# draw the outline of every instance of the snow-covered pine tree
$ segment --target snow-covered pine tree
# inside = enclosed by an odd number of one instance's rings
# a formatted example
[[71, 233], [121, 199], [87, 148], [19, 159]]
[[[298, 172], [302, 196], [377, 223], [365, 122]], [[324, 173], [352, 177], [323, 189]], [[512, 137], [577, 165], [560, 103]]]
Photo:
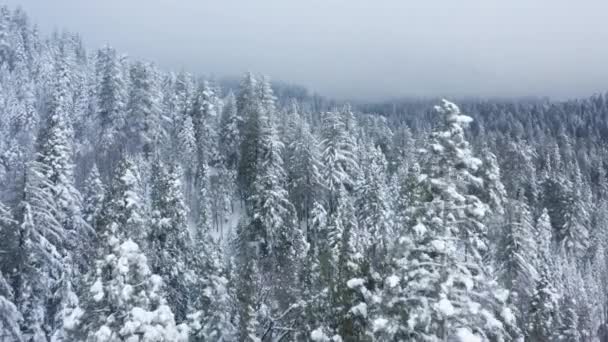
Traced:
[[576, 311], [576, 304], [574, 300], [570, 294], [565, 294], [562, 299], [562, 302], [560, 306], [560, 317], [561, 315], [560, 323], [561, 323], [558, 329], [558, 336], [556, 339], [557, 341], [580, 342], [581, 338], [579, 330], [579, 319], [578, 315]]
[[328, 210], [331, 214], [337, 207], [337, 197], [340, 191], [343, 186], [352, 186], [355, 180], [353, 179], [351, 170], [356, 168], [356, 157], [353, 152], [348, 143], [350, 139], [344, 125], [338, 112], [328, 112], [323, 114], [321, 128], [321, 162], [324, 167], [321, 173], [328, 193]]
[[0, 339], [5, 339], [19, 342], [23, 341], [20, 325], [23, 317], [14, 302], [14, 293], [13, 289], [6, 278], [5, 274], [10, 275], [4, 272], [11, 271], [16, 264], [14, 259], [15, 255], [14, 246], [6, 242], [13, 242], [17, 240], [16, 232], [17, 224], [6, 206], [0, 202], [0, 238], [3, 242], [0, 242], [0, 252], [3, 256], [0, 263]]
[[[490, 209], [494, 215], [492, 216], [500, 216], [504, 214], [504, 208], [507, 195], [505, 187], [501, 180], [501, 174], [496, 155], [487, 149], [482, 150], [482, 164], [479, 170], [479, 175], [483, 180], [483, 187], [480, 191], [479, 197], [483, 202], [488, 204]], [[523, 192], [522, 189], [516, 189], [520, 192]]]
[[195, 255], [191, 256], [190, 264], [195, 276], [193, 287], [189, 291], [192, 295], [191, 310], [195, 311], [188, 315], [191, 332], [191, 339], [195, 341], [231, 341], [235, 339], [236, 329], [231, 311], [227, 310], [233, 303], [232, 291], [235, 285], [229, 283], [222, 258], [222, 251], [219, 245], [214, 242], [212, 237], [207, 230], [196, 238], [194, 247]]
[[214, 165], [218, 158], [217, 141], [218, 141], [216, 124], [217, 118], [217, 112], [214, 104], [218, 101], [216, 96], [207, 81], [204, 81], [200, 92], [196, 98], [192, 108], [191, 116], [194, 127], [196, 142], [199, 168], [209, 165]]
[[508, 307], [504, 306], [505, 291], [494, 285], [488, 277], [489, 268], [480, 257], [485, 246], [484, 236], [485, 230], [481, 223], [485, 212], [486, 204], [468, 192], [472, 185], [478, 185], [479, 180], [472, 175], [482, 162], [473, 156], [464, 135], [464, 128], [473, 119], [462, 114], [456, 105], [445, 100], [436, 108], [442, 119], [442, 125], [432, 133], [428, 148], [429, 155], [425, 158], [425, 177], [421, 184], [431, 195], [415, 205], [418, 209], [413, 217], [417, 223], [400, 240], [400, 246], [393, 262], [393, 273], [386, 278], [388, 292], [383, 301], [393, 314], [376, 321], [376, 333], [388, 334], [393, 338], [438, 341], [454, 338], [464, 331], [478, 336], [482, 339], [505, 338], [507, 322], [511, 324], [512, 316]]
[[589, 230], [588, 232], [589, 217], [588, 206], [583, 196], [582, 181], [579, 166], [575, 165], [575, 176], [572, 183], [572, 187], [568, 194], [565, 204], [563, 215], [563, 223], [558, 232], [558, 240], [562, 249], [576, 258], [582, 258], [584, 255], [589, 244]]
[[116, 51], [112, 48], [107, 46], [97, 51], [96, 71], [98, 79], [97, 100], [97, 105], [98, 111], [97, 116], [99, 131], [98, 130], [99, 137], [97, 141], [103, 152], [110, 154], [105, 160], [114, 161], [119, 157], [112, 153], [112, 149], [120, 145], [124, 140], [124, 131], [126, 123], [125, 113], [125, 109], [127, 98], [127, 87], [125, 78], [120, 59]]
[[522, 319], [521, 327], [525, 321], [525, 314], [528, 310], [527, 306], [530, 300], [537, 275], [536, 265], [538, 264], [536, 259], [537, 255], [537, 248], [535, 230], [530, 211], [523, 198], [523, 190], [520, 196], [520, 200], [509, 200], [506, 204], [505, 210], [506, 214], [504, 225], [500, 240], [497, 246], [497, 269], [501, 282], [513, 294], [512, 301], [518, 309]]
[[406, 125], [398, 128], [393, 131], [392, 142], [390, 146], [390, 151], [387, 157], [389, 161], [388, 170], [389, 174], [393, 174], [398, 168], [402, 167], [409, 168], [415, 158], [415, 142], [410, 128]]
[[251, 73], [247, 73], [241, 82], [239, 93], [237, 99], [237, 113], [242, 119], [242, 123], [239, 131], [241, 135], [240, 158], [238, 169], [238, 180], [242, 194], [243, 199], [247, 200], [253, 193], [253, 188], [258, 170], [258, 162], [261, 151], [260, 143], [262, 126], [264, 121], [261, 104], [257, 92], [257, 82]]
[[83, 208], [82, 212], [85, 220], [90, 226], [97, 230], [96, 225], [100, 215], [105, 195], [105, 187], [100, 178], [100, 175], [96, 164], [94, 164], [85, 182], [84, 195]]
[[367, 241], [364, 242], [366, 251], [366, 259], [372, 266], [374, 271], [379, 272], [383, 271], [384, 265], [385, 257], [391, 247], [391, 243], [394, 238], [393, 231], [392, 212], [389, 201], [386, 197], [388, 193], [387, 177], [386, 175], [387, 163], [382, 151], [378, 148], [372, 146], [365, 149], [367, 156], [367, 160], [362, 168], [361, 174], [363, 175], [362, 180], [357, 186], [357, 216], [359, 221], [359, 225]]
[[[71, 133], [67, 111], [69, 111], [68, 74], [65, 66], [60, 60], [57, 65], [56, 76], [48, 106], [47, 124], [38, 137], [38, 153], [35, 160], [27, 164], [23, 192], [23, 198], [17, 219], [19, 223], [19, 232], [15, 281], [16, 301], [24, 317], [22, 329], [27, 339], [39, 340], [50, 336], [62, 328], [62, 321], [55, 318], [67, 299], [61, 290], [63, 282], [76, 283], [79, 276], [88, 266], [87, 250], [92, 238], [92, 230], [82, 218], [80, 193], [74, 188]], [[74, 264], [66, 264], [73, 254], [81, 255]], [[73, 267], [74, 275], [66, 270]]]
[[81, 328], [88, 340], [109, 342], [130, 340], [141, 341], [188, 341], [187, 328], [183, 325], [176, 325], [173, 312], [165, 302], [163, 291], [163, 282], [161, 277], [151, 272], [146, 256], [141, 252], [137, 243], [130, 239], [125, 239], [124, 230], [116, 226], [112, 226], [109, 230], [104, 233], [102, 245], [104, 252], [96, 263], [95, 275], [87, 296], [83, 301], [85, 321], [81, 324]]
[[0, 338], [17, 342], [23, 341], [20, 325], [22, 318], [21, 314], [13, 302], [13, 292], [11, 287], [1, 272], [0, 273]]
[[[24, 199], [20, 204], [17, 217], [19, 231], [16, 255], [16, 262], [12, 276], [16, 304], [23, 317], [20, 328], [25, 339], [36, 342], [42, 342], [48, 340], [44, 329], [46, 320], [53, 316], [48, 313], [47, 300], [51, 295], [47, 283], [55, 283], [53, 278], [61, 272], [61, 256], [58, 250], [57, 240], [61, 238], [63, 232], [60, 225], [52, 215], [53, 206], [47, 192], [42, 190], [45, 180], [40, 169], [42, 165], [38, 163], [32, 162], [28, 165], [24, 183]], [[43, 227], [50, 231], [44, 233], [39, 229]], [[34, 222], [45, 224], [40, 226]]]
[[271, 117], [266, 114], [263, 119], [260, 135], [260, 148], [256, 178], [253, 187], [253, 194], [250, 200], [252, 207], [252, 225], [260, 232], [263, 239], [262, 250], [262, 256], [268, 256], [271, 268], [265, 270], [274, 273], [273, 279], [281, 284], [275, 287], [277, 299], [281, 303], [281, 308], [285, 309], [294, 299], [294, 290], [296, 283], [295, 275], [300, 263], [305, 255], [306, 243], [302, 232], [298, 224], [295, 209], [289, 200], [286, 188], [286, 177], [282, 157], [282, 144], [278, 139]]
[[393, 207], [395, 217], [394, 222], [395, 236], [399, 237], [406, 233], [406, 230], [414, 226], [416, 222], [414, 217], [415, 213], [415, 206], [423, 200], [426, 193], [421, 185], [421, 180], [425, 179], [421, 174], [420, 165], [415, 162], [405, 170], [405, 165], [400, 166], [395, 175], [396, 179], [394, 202]]
[[187, 116], [183, 121], [178, 134], [179, 158], [178, 158], [181, 163], [187, 177], [190, 179], [195, 172], [196, 167], [193, 162], [197, 157], [197, 149], [194, 125], [191, 117]]
[[131, 65], [129, 73], [130, 79], [130, 90], [125, 110], [129, 114], [126, 116], [127, 142], [127, 146], [131, 149], [129, 153], [143, 152], [148, 158], [157, 149], [155, 145], [161, 140], [162, 133], [161, 126], [161, 108], [160, 104], [161, 98], [158, 79], [158, 73], [155, 67], [148, 63], [136, 62]]
[[150, 262], [150, 267], [153, 273], [159, 275], [164, 281], [167, 304], [173, 312], [178, 322], [184, 321], [190, 305], [191, 297], [195, 295], [191, 293], [192, 282], [189, 270], [188, 260], [192, 252], [192, 241], [187, 224], [188, 212], [183, 200], [180, 181], [182, 171], [176, 166], [166, 167], [160, 160], [156, 160], [153, 165], [152, 174], [151, 205], [151, 219], [150, 228], [146, 238], [149, 247], [148, 258]]
[[555, 278], [551, 249], [553, 241], [552, 236], [553, 230], [551, 226], [550, 219], [548, 212], [545, 208], [536, 223], [535, 235], [536, 245], [536, 267], [538, 276], [535, 280], [534, 288], [528, 310], [526, 328], [526, 335], [531, 341], [536, 342], [551, 340], [557, 337], [557, 331], [559, 324], [558, 305], [559, 294], [554, 284]]
[[140, 245], [146, 243], [147, 229], [145, 224], [146, 214], [140, 176], [134, 161], [131, 157], [125, 156], [118, 166], [114, 173], [110, 188], [102, 206], [102, 209], [97, 221], [96, 225], [99, 235], [115, 226], [119, 229], [121, 234], [133, 240]]
[[540, 269], [539, 276], [536, 281], [534, 291], [529, 305], [528, 320], [526, 332], [528, 339], [532, 342], [550, 341], [554, 338], [558, 324], [557, 318], [558, 318], [557, 312], [559, 309], [557, 303], [557, 294], [554, 288], [551, 284], [546, 269]]
[[330, 259], [324, 258], [325, 263], [324, 268], [325, 274], [322, 276], [322, 270], [319, 250], [322, 245], [327, 246], [327, 240], [322, 240], [326, 233], [327, 221], [327, 214], [323, 206], [315, 202], [311, 211], [311, 222], [307, 232], [310, 239], [308, 252], [302, 266], [299, 277], [301, 286], [300, 298], [303, 307], [302, 316], [298, 325], [300, 332], [299, 336], [296, 336], [297, 340], [307, 340], [312, 332], [320, 326], [327, 322], [325, 318], [331, 309], [329, 281], [333, 274], [330, 275], [327, 263]]
[[258, 84], [257, 95], [258, 93], [261, 109], [265, 114], [275, 128], [279, 126], [277, 111], [276, 101], [277, 99], [274, 93], [269, 76], [264, 75]]
[[220, 119], [219, 138], [219, 149], [226, 166], [229, 170], [236, 170], [239, 163], [240, 143], [240, 135], [239, 128], [241, 124], [237, 111], [237, 103], [234, 95], [231, 91], [224, 101], [225, 103]]
[[[319, 146], [316, 138], [312, 133], [309, 126], [304, 120], [297, 119], [294, 135], [290, 137], [291, 141], [288, 146], [289, 154], [289, 158], [286, 162], [289, 196], [291, 201], [294, 205], [300, 221], [304, 221], [308, 229], [310, 226], [311, 212], [314, 202], [323, 200], [321, 196], [322, 192], [323, 181], [321, 178], [321, 172], [322, 166], [320, 160]], [[311, 238], [309, 235], [307, 241], [311, 242]]]
[[362, 251], [364, 246], [360, 237], [360, 229], [357, 224], [356, 214], [352, 200], [343, 186], [338, 197], [338, 207], [333, 214], [334, 224], [332, 235], [334, 239], [332, 243], [332, 248], [337, 276], [332, 288], [332, 305], [335, 311], [334, 316], [328, 320], [334, 322], [333, 327], [339, 336], [345, 340], [365, 341], [368, 322], [366, 296], [369, 292], [366, 287], [374, 288], [367, 283], [372, 279], [369, 269], [369, 260], [365, 260]]
[[240, 342], [261, 342], [260, 335], [260, 330], [259, 311], [261, 305], [259, 295], [262, 290], [261, 283], [261, 275], [258, 266], [258, 261], [260, 257], [259, 248], [260, 243], [255, 233], [251, 228], [251, 223], [245, 219], [241, 219], [237, 228], [237, 248], [238, 268], [237, 272], [238, 282], [236, 296], [238, 309], [237, 340]]

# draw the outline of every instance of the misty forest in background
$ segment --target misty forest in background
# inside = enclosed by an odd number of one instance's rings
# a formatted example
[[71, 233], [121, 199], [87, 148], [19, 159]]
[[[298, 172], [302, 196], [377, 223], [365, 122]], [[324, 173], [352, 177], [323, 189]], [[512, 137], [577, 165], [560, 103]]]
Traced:
[[608, 97], [599, 94], [586, 99], [557, 102], [544, 99], [484, 100], [408, 100], [349, 105], [313, 95], [302, 87], [270, 83], [268, 79], [247, 72], [237, 84], [160, 70], [154, 64], [129, 58], [110, 47], [87, 51], [78, 35], [61, 32], [42, 38], [23, 11], [0, 8], [0, 341], [247, 341], [251, 342], [306, 341], [467, 341], [608, 341]]

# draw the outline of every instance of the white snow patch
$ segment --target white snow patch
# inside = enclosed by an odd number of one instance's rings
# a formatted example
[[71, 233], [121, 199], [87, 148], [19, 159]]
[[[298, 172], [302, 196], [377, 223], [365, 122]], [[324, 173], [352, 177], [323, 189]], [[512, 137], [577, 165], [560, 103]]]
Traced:
[[451, 316], [455, 313], [455, 309], [451, 302], [446, 298], [444, 297], [435, 305], [437, 309], [438, 310], [445, 316]]
[[330, 338], [323, 332], [322, 328], [318, 328], [314, 330], [311, 333], [310, 337], [312, 341], [319, 342], [326, 342], [330, 341]]
[[473, 334], [469, 329], [465, 328], [461, 328], [457, 330], [456, 335], [456, 341], [459, 342], [483, 342], [482, 338], [477, 335]]
[[446, 244], [444, 241], [438, 240], [433, 240], [432, 242], [431, 240], [431, 245], [435, 250], [440, 252], [445, 250], [446, 248]]
[[64, 317], [63, 324], [64, 328], [68, 330], [72, 330], [75, 329], [80, 322], [81, 317], [83, 316], [84, 312], [81, 308], [77, 307], [75, 308], [74, 308], [72, 312]]
[[134, 253], [139, 252], [139, 246], [135, 242], [130, 239], [126, 241], [121, 245], [121, 252], [124, 254], [130, 253]]
[[469, 116], [465, 115], [452, 115], [450, 119], [451, 119], [451, 121], [464, 124], [470, 124], [473, 120], [473, 118]]
[[367, 317], [367, 313], [368, 313], [367, 309], [367, 305], [364, 303], [359, 303], [350, 309], [350, 311], [353, 315], [358, 316], [365, 318]]
[[110, 341], [114, 339], [112, 338], [117, 336], [113, 336], [112, 330], [108, 327], [109, 326], [104, 325], [99, 328], [95, 334], [95, 337], [97, 341]]
[[374, 332], [378, 331], [382, 331], [385, 330], [388, 324], [388, 320], [384, 318], [378, 318], [373, 321], [373, 330]]
[[103, 286], [101, 280], [98, 278], [92, 286], [90, 291], [93, 295], [93, 299], [97, 302], [101, 301], [104, 297]]
[[364, 286], [365, 280], [361, 278], [353, 278], [347, 281], [347, 286], [352, 289], [353, 289]]
[[425, 234], [427, 230], [426, 226], [423, 224], [419, 222], [413, 227], [414, 232], [419, 236], [421, 236]]
[[506, 307], [502, 310], [501, 315], [502, 319], [503, 318], [506, 323], [511, 324], [515, 324], [516, 320], [515, 316], [513, 312], [510, 308], [506, 308]]
[[395, 275], [392, 275], [387, 278], [387, 285], [391, 288], [392, 288], [398, 285], [400, 280], [400, 278]]

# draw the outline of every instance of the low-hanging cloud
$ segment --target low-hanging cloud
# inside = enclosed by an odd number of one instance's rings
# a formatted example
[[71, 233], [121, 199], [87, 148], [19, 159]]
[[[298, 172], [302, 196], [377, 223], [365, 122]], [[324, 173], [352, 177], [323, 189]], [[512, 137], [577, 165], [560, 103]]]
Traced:
[[273, 78], [301, 84], [328, 96], [355, 99], [378, 99], [399, 96], [550, 96], [559, 98], [581, 96], [608, 90], [608, 70], [605, 66], [608, 56], [608, 21], [604, 20], [608, 9], [607, 1], [525, 0], [500, 1], [496, 0], [424, 1], [396, 0], [318, 0], [296, 1], [272, 0], [249, 1], [243, 0], [206, 1], [196, 0], [93, 0], [8, 0], [8, 6], [22, 6], [46, 34], [56, 28], [81, 33], [88, 47], [95, 48], [107, 43], [132, 56], [154, 61], [164, 68], [221, 76], [236, 75], [247, 70], [267, 74]]

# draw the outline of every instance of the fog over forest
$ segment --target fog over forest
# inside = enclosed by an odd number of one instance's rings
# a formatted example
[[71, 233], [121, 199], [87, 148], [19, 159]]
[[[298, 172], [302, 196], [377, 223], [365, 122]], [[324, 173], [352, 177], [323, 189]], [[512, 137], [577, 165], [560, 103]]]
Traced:
[[558, 99], [569, 99], [604, 91], [608, 70], [603, 66], [608, 57], [608, 26], [604, 21], [608, 6], [604, 0], [588, 0], [575, 4], [566, 0], [512, 0], [415, 1], [383, 0], [379, 2], [338, 0], [284, 1], [277, 0], [249, 1], [237, 0], [219, 1], [115, 0], [93, 1], [67, 0], [6, 0], [6, 5], [23, 7], [45, 33], [64, 29], [81, 34], [92, 49], [108, 44], [133, 57], [153, 61], [165, 68], [208, 75], [237, 77], [245, 71], [264, 73], [274, 79], [303, 85], [321, 94], [335, 98], [354, 100], [383, 100], [400, 96], [499, 97], [548, 96]]

